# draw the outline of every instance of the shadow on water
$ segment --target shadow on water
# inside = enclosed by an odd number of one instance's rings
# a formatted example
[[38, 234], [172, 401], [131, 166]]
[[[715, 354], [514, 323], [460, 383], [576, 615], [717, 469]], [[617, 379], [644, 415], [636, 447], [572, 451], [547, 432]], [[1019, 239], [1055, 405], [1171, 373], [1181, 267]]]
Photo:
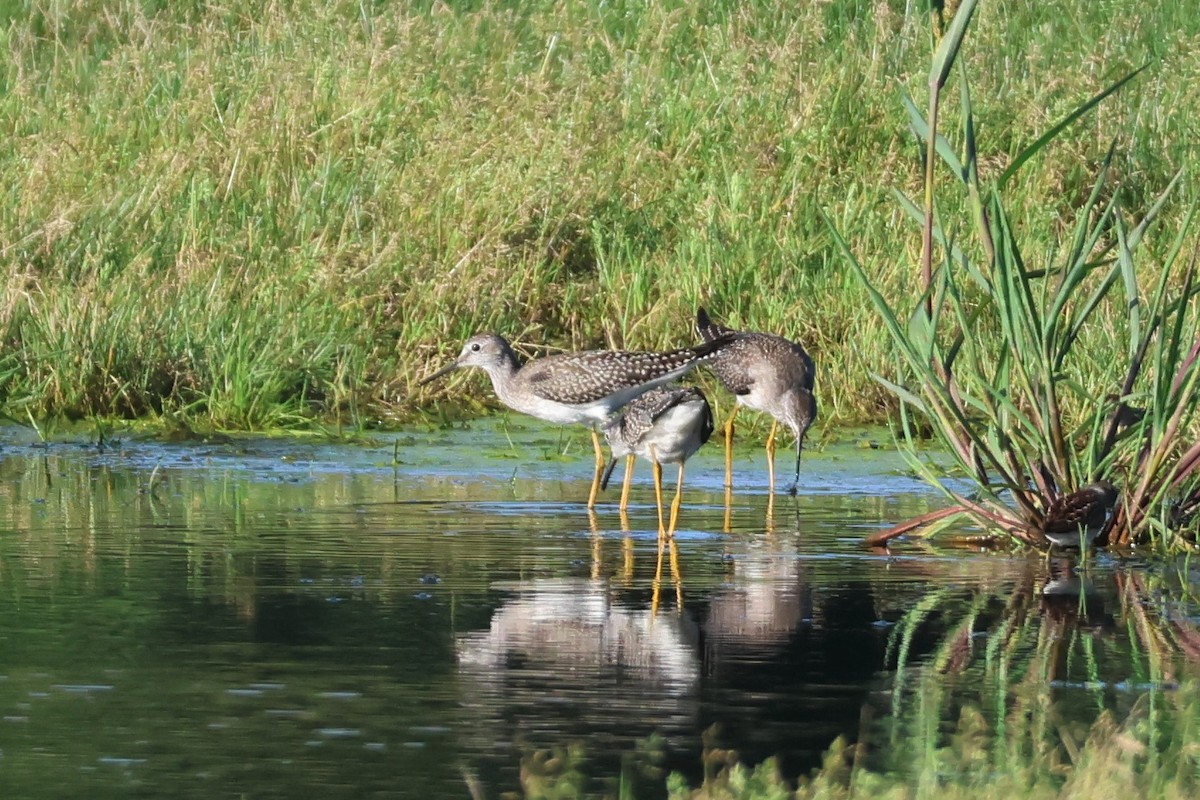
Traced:
[[[643, 464], [628, 517], [606, 504], [590, 515], [582, 506], [591, 472], [586, 438], [503, 422], [351, 446], [270, 438], [179, 445], [132, 441], [104, 450], [73, 444], [34, 445], [19, 429], [5, 432], [0, 462], [0, 775], [15, 796], [256, 795], [463, 797], [467, 774], [494, 793], [520, 787], [520, 762], [532, 749], [582, 743], [592, 776], [616, 775], [651, 735], [659, 737], [657, 765], [699, 777], [702, 735], [716, 723], [719, 741], [752, 762], [777, 754], [787, 775], [808, 772], [838, 735], [868, 744], [866, 760], [883, 771], [921, 768], [911, 743], [950, 733], [963, 706], [980, 706], [997, 723], [1024, 704], [1061, 726], [1129, 707], [1146, 693], [1173, 692], [1200, 655], [1195, 569], [1185, 562], [1143, 562], [1101, 554], [1078, 563], [984, 552], [864, 551], [857, 544], [868, 531], [937, 505], [890, 454], [836, 447], [807, 459], [798, 498], [777, 497], [769, 516], [757, 452], [738, 459], [739, 490], [726, 532], [720, 451], [712, 447], [690, 461], [680, 531], [659, 568], [655, 509]], [[662, 794], [662, 779], [641, 783], [638, 797]]]

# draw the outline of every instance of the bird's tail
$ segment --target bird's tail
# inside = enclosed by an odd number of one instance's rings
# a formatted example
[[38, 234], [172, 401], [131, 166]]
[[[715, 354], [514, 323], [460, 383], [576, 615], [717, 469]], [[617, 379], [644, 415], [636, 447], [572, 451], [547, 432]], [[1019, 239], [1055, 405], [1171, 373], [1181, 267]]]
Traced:
[[705, 341], [688, 349], [699, 359], [703, 359], [708, 358], [729, 345], [739, 337], [737, 333], [730, 331], [724, 331], [711, 338], [705, 337]]
[[696, 321], [695, 325], [697, 333], [704, 341], [713, 341], [724, 335], [731, 333], [733, 330], [713, 321], [703, 307], [698, 307], [697, 312]]

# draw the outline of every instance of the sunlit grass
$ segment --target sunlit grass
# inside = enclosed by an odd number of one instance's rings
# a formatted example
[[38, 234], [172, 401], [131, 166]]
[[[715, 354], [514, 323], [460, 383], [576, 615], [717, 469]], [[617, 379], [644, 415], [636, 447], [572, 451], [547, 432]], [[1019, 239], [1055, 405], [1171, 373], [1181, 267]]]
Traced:
[[[820, 221], [822, 210], [851, 238], [855, 254], [891, 297], [911, 297], [920, 244], [894, 213], [889, 188], [915, 194], [921, 179], [898, 90], [921, 82], [931, 45], [927, 17], [907, 3], [453, 3], [449, 4], [62, 2], [0, 3], [6, 62], [0, 70], [0, 177], [9, 190], [0, 204], [4, 281], [0, 302], [0, 402], [9, 416], [177, 414], [223, 426], [262, 428], [337, 414], [351, 421], [409, 416], [435, 396], [413, 394], [415, 379], [475, 329], [495, 329], [534, 347], [669, 347], [691, 339], [689, 320], [700, 301], [733, 325], [782, 332], [803, 342], [818, 364], [823, 425], [883, 417], [895, 403], [869, 376], [891, 363], [885, 332]], [[1125, 205], [1136, 215], [1176, 169], [1195, 164], [1189, 109], [1200, 106], [1200, 16], [1182, 4], [1018, 3], [985, 3], [978, 14], [971, 55], [980, 136], [1002, 167], [1036, 131], [1131, 67], [1151, 63], [1142, 80], [1024, 169], [1008, 208], [1044, 251], [1079, 205], [1113, 136]], [[1083, 346], [1103, 346], [1100, 323]], [[1169, 231], [1180, 219], [1173, 208], [1161, 223]], [[461, 397], [460, 383], [433, 390]]]

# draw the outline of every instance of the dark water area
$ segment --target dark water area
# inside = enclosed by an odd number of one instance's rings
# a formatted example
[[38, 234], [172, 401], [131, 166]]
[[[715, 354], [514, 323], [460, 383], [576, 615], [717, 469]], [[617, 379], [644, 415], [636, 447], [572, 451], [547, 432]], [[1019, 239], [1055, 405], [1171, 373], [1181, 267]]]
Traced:
[[[507, 419], [450, 429], [382, 436], [362, 444], [259, 438], [166, 444], [132, 437], [103, 448], [84, 442], [39, 443], [22, 427], [0, 431], [0, 789], [5, 797], [466, 797], [469, 778], [494, 795], [519, 788], [520, 762], [537, 749], [578, 745], [597, 787], [640, 758], [699, 779], [704, 731], [751, 763], [776, 754], [789, 776], [808, 772], [837, 736], [871, 742], [870, 765], [895, 771], [898, 745], [931, 719], [916, 707], [935, 694], [934, 728], [950, 728], [962, 703], [993, 704], [999, 719], [1018, 692], [1032, 692], [1056, 709], [1058, 724], [1087, 723], [1103, 709], [1126, 709], [1146, 693], [1174, 692], [1191, 668], [1139, 647], [1129, 629], [1146, 623], [1195, 629], [1197, 569], [1186, 561], [1097, 554], [1081, 561], [903, 544], [888, 552], [868, 552], [859, 543], [868, 532], [940, 504], [891, 451], [850, 442], [807, 455], [797, 497], [778, 495], [769, 512], [761, 451], [740, 450], [728, 531], [720, 448], [709, 446], [689, 463], [680, 528], [661, 565], [649, 466], [639, 462], [630, 514], [620, 515], [612, 490], [593, 513], [585, 508], [591, 462], [586, 434]], [[662, 795], [663, 779], [634, 769], [639, 798]], [[1023, 670], [1019, 689], [999, 665]]]

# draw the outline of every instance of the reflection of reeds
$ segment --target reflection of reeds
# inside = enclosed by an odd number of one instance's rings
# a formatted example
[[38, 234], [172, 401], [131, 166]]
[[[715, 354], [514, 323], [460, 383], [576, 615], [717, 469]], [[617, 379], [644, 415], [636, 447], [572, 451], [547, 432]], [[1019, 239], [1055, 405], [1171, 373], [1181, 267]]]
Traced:
[[[719, 747], [713, 734], [706, 735], [701, 759], [705, 775], [700, 785], [692, 789], [678, 773], [667, 780], [671, 800], [844, 800], [855, 797], [923, 798], [929, 800], [1004, 800], [1017, 797], [1050, 800], [1093, 797], [1191, 798], [1200, 790], [1200, 749], [1197, 726], [1200, 715], [1200, 686], [1190, 683], [1171, 695], [1141, 695], [1121, 718], [1105, 710], [1088, 726], [1051, 725], [1035, 736], [1046, 738], [1047, 746], [1029, 746], [1038, 723], [1014, 714], [1008, 724], [1007, 741], [996, 743], [996, 728], [976, 706], [965, 706], [925, 754], [927, 762], [901, 762], [901, 768], [883, 773], [862, 767], [863, 746], [836, 740], [826, 753], [820, 768], [794, 785], [782, 775], [774, 758], [753, 767], [737, 762], [736, 753]], [[561, 797], [583, 797], [585, 753], [578, 749], [531, 752], [522, 759], [522, 790], [526, 800], [549, 800]], [[627, 761], [619, 782], [624, 798], [636, 763], [654, 766], [653, 756], [640, 753]]]
[[[1100, 796], [1187, 798], [1200, 789], [1200, 685], [1191, 680], [1168, 690], [1178, 662], [1189, 659], [1198, 634], [1191, 615], [1155, 611], [1155, 598], [1175, 591], [1176, 576], [1157, 577], [1141, 572], [1118, 570], [1115, 586], [1100, 589], [1070, 561], [1033, 562], [1004, 593], [935, 589], [917, 601], [893, 631], [892, 653], [898, 661], [895, 696], [882, 734], [864, 723], [858, 744], [834, 741], [820, 768], [794, 786], [782, 775], [774, 759], [752, 767], [740, 763], [710, 735], [704, 737], [704, 781], [692, 789], [676, 774], [669, 782], [671, 798], [697, 800], [877, 797], [997, 800], [1010, 797], [1062, 798]], [[913, 647], [917, 629], [935, 616], [944, 632], [931, 652], [918, 658]], [[1096, 703], [1081, 717], [1078, 696], [1055, 688], [1061, 681], [1074, 684]], [[1114, 703], [1114, 686], [1147, 681], [1149, 690], [1120, 689]], [[973, 643], [986, 633], [987, 643], [980, 651]], [[526, 792], [527, 798], [549, 798], [557, 795]], [[563, 785], [543, 776], [539, 785], [546, 786]]]
[[[1052, 778], [1089, 781], [1101, 775], [1081, 776], [1078, 769], [1096, 759], [1111, 760], [1127, 750], [1143, 748], [1147, 735], [1143, 719], [1150, 709], [1175, 703], [1196, 705], [1197, 689], [1169, 693], [1156, 688], [1171, 686], [1181, 662], [1191, 660], [1197, 630], [1176, 616], [1155, 613], [1153, 599], [1168, 588], [1145, 573], [1119, 569], [1115, 575], [1113, 620], [1105, 606], [1105, 596], [1070, 561], [1053, 562], [1002, 596], [979, 592], [966, 595], [943, 589], [928, 593], [897, 626], [893, 636], [898, 662], [892, 706], [889, 761], [897, 767], [915, 762], [920, 782], [957, 781], [965, 788], [975, 786], [970, 774], [1019, 772], [1035, 782]], [[923, 620], [938, 614], [948, 631], [928, 659], [909, 662], [908, 645]], [[1117, 727], [1109, 710], [1111, 687], [1148, 682], [1151, 692], [1136, 701], [1125, 722]], [[1067, 719], [1079, 712], [1079, 706], [1063, 707], [1071, 692], [1055, 686], [1073, 686], [1091, 695], [1100, 714], [1084, 736]], [[960, 706], [957, 732], [947, 742], [943, 733], [947, 715]], [[944, 683], [947, 672], [963, 677], [951, 693]], [[982, 634], [988, 641], [982, 653], [975, 652], [972, 642]]]
[[[1140, 645], [1150, 659], [1159, 664], [1168, 663], [1176, 656], [1182, 656], [1194, 665], [1200, 664], [1200, 631], [1191, 619], [1185, 618], [1163, 606], [1162, 601], [1151, 603], [1156, 594], [1147, 586], [1151, 579], [1145, 574], [1136, 572], [1118, 573], [1118, 577], [1123, 605], [1133, 617], [1134, 626]], [[1147, 608], [1159, 608], [1158, 615], [1153, 615]]]

